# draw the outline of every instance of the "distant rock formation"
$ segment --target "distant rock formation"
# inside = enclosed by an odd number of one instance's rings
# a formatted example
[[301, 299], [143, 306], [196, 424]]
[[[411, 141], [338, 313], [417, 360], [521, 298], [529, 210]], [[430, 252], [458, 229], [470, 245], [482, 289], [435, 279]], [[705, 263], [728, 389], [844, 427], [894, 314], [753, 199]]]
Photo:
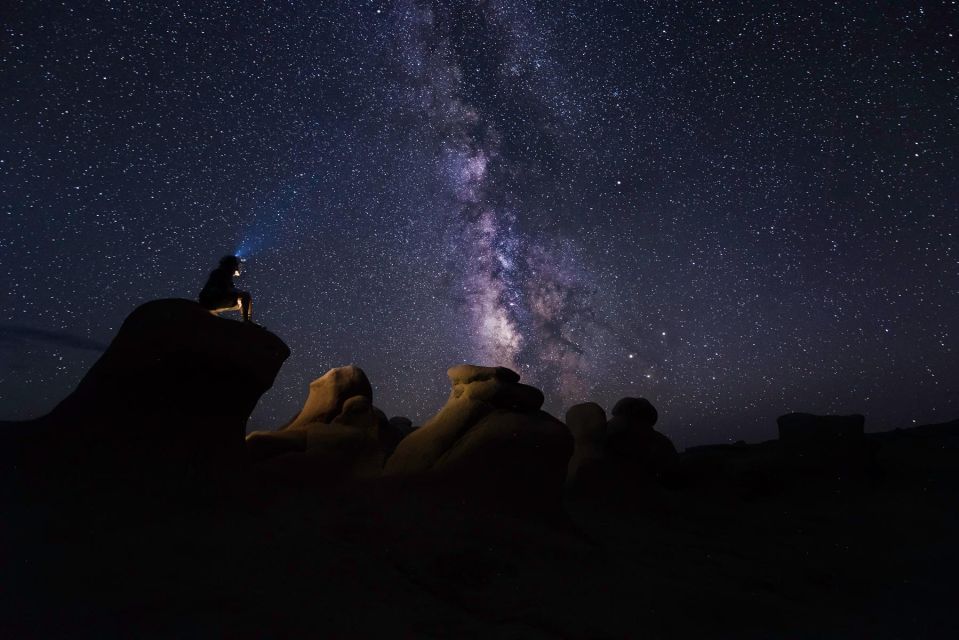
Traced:
[[384, 413], [372, 405], [372, 386], [362, 369], [353, 365], [332, 369], [311, 383], [309, 395], [303, 408], [293, 420], [276, 432], [253, 432], [247, 438], [247, 450], [251, 460], [281, 475], [302, 479], [333, 480], [368, 478], [379, 476], [386, 458], [399, 440], [399, 436], [391, 427]]
[[833, 470], [843, 476], [853, 476], [872, 473], [876, 467], [875, 457], [878, 450], [878, 444], [865, 438], [864, 426], [865, 418], [861, 414], [843, 415], [817, 415], [805, 413], [791, 413], [778, 417], [777, 422], [780, 444], [790, 466], [807, 469]]
[[514, 371], [500, 367], [483, 367], [464, 364], [447, 370], [453, 388], [446, 405], [432, 418], [401, 441], [386, 465], [386, 474], [427, 476], [438, 478], [473, 495], [497, 502], [547, 507], [558, 503], [573, 445], [572, 439], [563, 423], [541, 410], [543, 395], [538, 389], [519, 383], [520, 376]]
[[31, 453], [38, 465], [55, 450], [62, 464], [95, 464], [97, 473], [105, 477], [124, 475], [142, 478], [180, 476], [210, 465], [235, 464], [242, 462], [246, 421], [261, 395], [270, 388], [290, 349], [275, 335], [256, 325], [217, 317], [192, 300], [166, 299], [149, 302], [135, 309], [124, 322], [109, 347], [72, 393], [49, 414], [28, 426], [35, 435]]
[[847, 416], [833, 415], [822, 416], [806, 413], [790, 413], [777, 418], [779, 439], [784, 445], [798, 447], [822, 445], [834, 445], [862, 442], [864, 435], [864, 416], [859, 414], [845, 415]]

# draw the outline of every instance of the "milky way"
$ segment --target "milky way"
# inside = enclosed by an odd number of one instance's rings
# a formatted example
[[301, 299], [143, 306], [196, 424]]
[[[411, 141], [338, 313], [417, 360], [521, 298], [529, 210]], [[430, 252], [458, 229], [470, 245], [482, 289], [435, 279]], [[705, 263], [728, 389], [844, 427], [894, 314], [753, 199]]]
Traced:
[[509, 366], [546, 393], [545, 409], [560, 416], [571, 403], [593, 399], [608, 409], [622, 395], [648, 396], [660, 410], [660, 427], [680, 445], [772, 437], [777, 415], [789, 411], [867, 414], [867, 429], [949, 420], [959, 415], [957, 210], [959, 9], [952, 3], [824, 3], [489, 0], [274, 2], [231, 0], [173, 4], [150, 0], [99, 2], [12, 1], [0, 14], [0, 420], [41, 415], [73, 389], [132, 308], [155, 297], [195, 297], [219, 256], [239, 250], [249, 259], [238, 285], [253, 292], [257, 320], [290, 344], [292, 355], [250, 419], [250, 429], [280, 425], [302, 406], [309, 382], [333, 366], [358, 363], [373, 381], [376, 405], [421, 424], [448, 396], [447, 368], [462, 361]]
[[454, 17], [445, 11], [434, 11], [430, 2], [398, 7], [398, 31], [406, 36], [401, 45], [406, 57], [404, 61], [411, 90], [411, 106], [421, 105], [425, 109], [437, 154], [437, 169], [445, 184], [448, 198], [445, 240], [451, 264], [457, 265], [452, 294], [464, 298], [464, 306], [471, 320], [471, 333], [474, 344], [473, 356], [483, 362], [496, 362], [516, 369], [518, 354], [525, 342], [521, 325], [522, 302], [516, 263], [523, 250], [514, 214], [503, 210], [492, 173], [507, 160], [501, 156], [495, 128], [477, 108], [462, 99], [460, 89], [462, 70], [448, 37]]
[[[481, 52], [453, 45], [457, 25], [474, 20], [487, 36], [478, 46], [489, 47], [489, 41], [515, 43], [530, 37], [530, 28], [518, 21], [514, 3], [462, 3], [400, 2], [393, 15], [407, 90], [404, 107], [424, 110], [431, 148], [436, 150], [436, 171], [444, 183], [446, 217], [438, 220], [446, 229], [445, 240], [449, 263], [455, 273], [450, 294], [461, 303], [471, 322], [471, 361], [504, 366], [529, 373], [531, 381], [567, 399], [574, 393], [585, 394], [590, 373], [583, 349], [573, 341], [574, 325], [589, 325], [579, 298], [585, 289], [567, 266], [574, 260], [569, 251], [547, 252], [543, 245], [552, 233], [547, 228], [533, 234], [524, 229], [525, 213], [504, 184], [504, 176], [522, 174], [524, 169], [513, 167], [496, 122], [500, 113], [488, 114], [465, 98], [464, 68], [482, 56]], [[478, 65], [473, 82], [499, 87], [530, 62], [519, 46], [501, 48], [494, 60]], [[529, 126], [541, 131], [547, 123], [533, 120]], [[540, 57], [535, 64], [542, 67], [546, 61]]]

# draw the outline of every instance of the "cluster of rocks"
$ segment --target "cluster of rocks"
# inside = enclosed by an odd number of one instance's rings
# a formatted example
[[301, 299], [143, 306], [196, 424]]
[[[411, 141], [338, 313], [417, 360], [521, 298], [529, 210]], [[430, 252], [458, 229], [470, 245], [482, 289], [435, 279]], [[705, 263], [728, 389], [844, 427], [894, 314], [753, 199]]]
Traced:
[[310, 394], [301, 412], [288, 424], [274, 432], [254, 432], [246, 438], [250, 457], [258, 466], [284, 476], [323, 478], [327, 480], [359, 480], [383, 477], [428, 479], [434, 486], [452, 488], [464, 498], [494, 500], [499, 503], [554, 505], [561, 499], [564, 485], [590, 486], [583, 478], [603, 478], [596, 490], [609, 491], [621, 483], [641, 484], [660, 479], [678, 464], [678, 454], [668, 438], [652, 429], [658, 417], [655, 408], [643, 398], [625, 398], [617, 403], [608, 422], [604, 410], [593, 402], [575, 406], [568, 412], [566, 425], [541, 409], [545, 398], [540, 390], [520, 382], [520, 375], [510, 369], [462, 364], [447, 370], [452, 389], [446, 404], [421, 427], [414, 430], [408, 418], [390, 418], [372, 405], [372, 388], [364, 372], [355, 365], [333, 369], [310, 385]]
[[477, 495], [496, 496], [503, 500], [520, 501], [527, 499], [551, 501], [559, 499], [567, 463], [573, 448], [572, 438], [563, 423], [542, 410], [543, 395], [538, 389], [521, 383], [518, 373], [502, 367], [483, 367], [465, 364], [450, 368], [447, 373], [452, 386], [449, 398], [444, 407], [421, 427], [404, 438], [386, 464], [385, 473], [392, 476], [430, 475]]
[[[244, 434], [246, 420], [262, 393], [270, 386], [289, 351], [279, 338], [262, 328], [217, 317], [190, 300], [158, 300], [139, 307], [127, 318], [111, 345], [73, 393], [44, 418], [5, 429], [32, 445], [8, 450], [31, 452], [15, 460], [24, 468], [47, 468], [54, 447], [67, 467], [81, 469], [85, 461], [99, 469], [162, 478], [191, 469], [214, 470], [205, 477], [219, 474], [225, 462], [237, 466], [252, 464], [256, 469], [299, 481], [337, 482], [388, 477], [421, 479], [468, 496], [525, 504], [556, 505], [565, 491], [608, 494], [668, 481], [678, 473], [679, 455], [669, 438], [654, 429], [659, 413], [645, 398], [624, 398], [615, 404], [608, 419], [604, 408], [592, 402], [571, 406], [563, 422], [543, 411], [543, 394], [510, 369], [462, 364], [448, 370], [451, 392], [445, 405], [419, 429], [403, 416], [390, 419], [374, 405], [372, 384], [358, 366], [336, 367], [311, 383], [304, 407], [292, 421], [275, 431]], [[863, 416], [819, 416], [791, 414], [779, 418], [781, 450], [801, 460], [838, 454], [844, 461], [863, 449]]]
[[542, 410], [543, 392], [520, 382], [520, 375], [506, 368], [457, 365], [447, 372], [452, 387], [447, 403], [419, 429], [403, 416], [390, 419], [373, 404], [372, 385], [363, 371], [354, 365], [332, 369], [312, 383], [304, 406], [294, 419], [275, 431], [244, 434], [245, 422], [259, 398], [271, 385], [289, 350], [279, 338], [262, 328], [217, 317], [190, 300], [150, 301], [129, 315], [111, 345], [73, 393], [44, 418], [20, 427], [35, 440], [45, 437], [38, 459], [47, 457], [51, 443], [83, 462], [103, 468], [125, 466], [124, 472], [162, 478], [165, 469], [178, 476], [186, 469], [211, 469], [211, 475], [222, 473], [224, 460], [235, 467], [246, 462], [273, 474], [300, 480], [344, 481], [383, 477], [433, 479], [435, 483], [474, 495], [519, 502], [556, 503], [565, 485], [602, 469], [607, 477], [629, 481], [658, 478], [675, 463], [676, 451], [666, 437], [652, 430], [657, 413], [647, 400], [626, 398], [617, 403], [608, 422], [602, 408], [592, 403], [574, 406], [567, 415], [567, 425]]
[[611, 418], [607, 420], [605, 411], [598, 404], [590, 402], [573, 406], [566, 412], [566, 423], [575, 438], [575, 449], [568, 466], [567, 483], [573, 490], [605, 492], [639, 487], [668, 478], [678, 468], [679, 456], [669, 437], [652, 429], [658, 419], [658, 412], [647, 399], [627, 397], [620, 400], [614, 405]]
[[[456, 491], [458, 495], [516, 503], [550, 505], [560, 501], [575, 440], [564, 423], [542, 410], [543, 392], [520, 382], [520, 375], [506, 368], [459, 365], [448, 370], [451, 392], [445, 405], [419, 429], [403, 416], [390, 419], [374, 405], [372, 386], [364, 372], [354, 365], [332, 369], [312, 383], [303, 409], [287, 424], [274, 431], [245, 434], [245, 422], [262, 393], [270, 387], [289, 350], [279, 338], [261, 327], [220, 318], [188, 300], [159, 300], [142, 305], [127, 318], [113, 342], [72, 394], [43, 419], [7, 428], [5, 433], [27, 434], [30, 444], [19, 449], [34, 456], [34, 464], [18, 453], [11, 467], [41, 469], [51, 466], [51, 447], [65, 453], [54, 466], [96, 472], [117, 482], [155, 480], [160, 486], [199, 470], [198, 481], [230, 477], [228, 471], [245, 465], [292, 480], [330, 483], [384, 477], [421, 480]], [[644, 463], [643, 448], [660, 442], [645, 432], [652, 424], [632, 399], [619, 403], [609, 424], [597, 406], [603, 442], [595, 451], [597, 458], [611, 462], [629, 458], [633, 466]], [[594, 423], [573, 420], [571, 428], [593, 438]], [[574, 460], [589, 456], [589, 446], [578, 434]]]
[[383, 476], [433, 479], [436, 485], [451, 486], [475, 496], [500, 496], [509, 500], [559, 498], [574, 441], [563, 423], [541, 410], [543, 395], [538, 389], [520, 383], [518, 374], [506, 368], [459, 365], [447, 371], [452, 387], [448, 402], [424, 426], [414, 429], [410, 420], [399, 416], [390, 419], [373, 405], [372, 387], [365, 373], [355, 365], [332, 369], [312, 383], [305, 406], [293, 420], [276, 431], [251, 433], [246, 439], [250, 460], [258, 467], [286, 477], [321, 479], [329, 481], [362, 480]]

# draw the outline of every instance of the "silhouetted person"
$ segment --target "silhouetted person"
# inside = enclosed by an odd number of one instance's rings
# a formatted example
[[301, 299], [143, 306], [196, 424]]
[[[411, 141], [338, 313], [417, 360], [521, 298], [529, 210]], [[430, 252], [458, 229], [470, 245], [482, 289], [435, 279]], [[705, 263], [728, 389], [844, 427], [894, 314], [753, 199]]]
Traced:
[[199, 296], [199, 302], [205, 308], [217, 314], [224, 311], [241, 310], [244, 322], [252, 322], [252, 299], [250, 293], [236, 289], [232, 278], [240, 275], [241, 261], [237, 256], [230, 255], [222, 258], [217, 268], [211, 272], [209, 277]]

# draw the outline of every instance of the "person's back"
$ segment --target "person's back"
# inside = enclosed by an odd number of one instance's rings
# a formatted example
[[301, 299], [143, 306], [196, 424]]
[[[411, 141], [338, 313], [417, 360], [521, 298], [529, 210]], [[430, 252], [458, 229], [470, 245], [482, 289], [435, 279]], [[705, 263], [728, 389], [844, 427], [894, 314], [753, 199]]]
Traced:
[[235, 288], [233, 281], [234, 276], [240, 275], [241, 260], [233, 255], [222, 258], [218, 267], [211, 272], [207, 281], [199, 295], [199, 302], [205, 308], [215, 313], [219, 313], [223, 311], [241, 309], [244, 321], [252, 321], [252, 302], [250, 294]]
[[211, 272], [207, 281], [200, 294], [201, 303], [204, 298], [210, 299], [213, 296], [219, 295], [225, 292], [230, 292], [234, 290], [233, 275], [234, 271], [220, 266]]

